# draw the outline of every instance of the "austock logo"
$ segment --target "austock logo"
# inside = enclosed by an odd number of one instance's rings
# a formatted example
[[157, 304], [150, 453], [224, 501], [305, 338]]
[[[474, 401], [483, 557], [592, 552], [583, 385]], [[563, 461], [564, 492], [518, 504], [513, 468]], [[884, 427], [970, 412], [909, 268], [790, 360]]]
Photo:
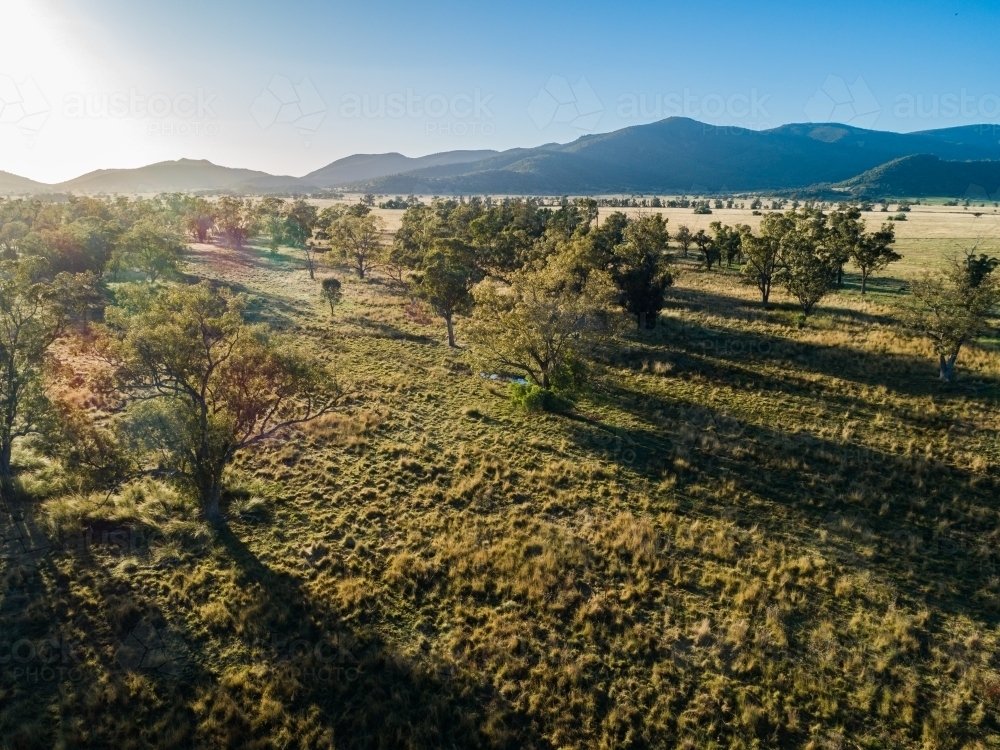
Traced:
[[812, 123], [840, 123], [862, 128], [872, 128], [881, 113], [881, 107], [863, 78], [859, 76], [853, 84], [847, 84], [842, 77], [830, 75], [806, 104], [803, 110]]
[[604, 106], [585, 77], [581, 76], [577, 84], [570, 84], [566, 78], [552, 75], [528, 105], [528, 113], [538, 129], [543, 129], [554, 123], [564, 123], [581, 132], [589, 132], [594, 130], [604, 111]]
[[250, 113], [261, 129], [266, 130], [276, 123], [289, 123], [303, 136], [308, 137], [315, 134], [327, 114], [327, 106], [307, 75], [297, 84], [293, 84], [291, 80], [284, 76], [275, 75], [250, 106]]

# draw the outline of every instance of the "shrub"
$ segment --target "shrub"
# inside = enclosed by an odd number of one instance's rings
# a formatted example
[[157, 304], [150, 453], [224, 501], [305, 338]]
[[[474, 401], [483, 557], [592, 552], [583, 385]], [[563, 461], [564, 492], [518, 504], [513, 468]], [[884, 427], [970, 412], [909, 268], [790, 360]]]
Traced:
[[567, 410], [570, 405], [566, 399], [549, 390], [534, 384], [511, 383], [509, 388], [511, 403], [516, 407], [520, 408], [529, 413], [548, 412], [558, 412]]

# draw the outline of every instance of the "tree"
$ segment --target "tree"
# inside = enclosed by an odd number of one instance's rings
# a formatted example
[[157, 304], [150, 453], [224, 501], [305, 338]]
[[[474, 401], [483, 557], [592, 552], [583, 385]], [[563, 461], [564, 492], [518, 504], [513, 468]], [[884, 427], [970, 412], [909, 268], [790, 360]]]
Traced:
[[341, 284], [339, 280], [332, 276], [324, 278], [321, 284], [322, 295], [328, 301], [331, 310], [331, 314], [333, 314], [335, 306], [340, 303], [342, 297]]
[[205, 283], [160, 289], [132, 286], [120, 290], [121, 305], [108, 309], [106, 333], [99, 348], [114, 368], [117, 381], [131, 402], [130, 425], [138, 447], [165, 456], [173, 470], [193, 483], [201, 499], [205, 516], [212, 521], [221, 520], [220, 505], [224, 471], [238, 452], [284, 433], [287, 429], [332, 411], [337, 395], [336, 387], [324, 373], [272, 339], [266, 327], [245, 325], [242, 316], [245, 299]]
[[472, 301], [470, 290], [479, 277], [471, 248], [458, 240], [447, 240], [438, 240], [424, 258], [421, 269], [415, 278], [414, 288], [418, 296], [426, 301], [446, 321], [449, 347], [455, 347], [454, 328], [454, 315], [468, 311]]
[[216, 211], [212, 204], [204, 198], [198, 197], [185, 197], [184, 202], [184, 223], [187, 230], [191, 232], [198, 243], [205, 243], [216, 219]]
[[305, 247], [313, 236], [313, 230], [318, 220], [318, 211], [317, 207], [300, 199], [290, 204], [285, 214], [285, 226], [284, 235], [293, 246], [300, 247]]
[[912, 283], [911, 289], [914, 302], [905, 312], [905, 320], [915, 332], [930, 339], [939, 360], [939, 377], [943, 382], [953, 381], [955, 364], [963, 346], [972, 342], [987, 330], [987, 320], [991, 311], [1000, 301], [1000, 285], [992, 274], [998, 262], [981, 255], [987, 262], [983, 264], [969, 252], [964, 262], [955, 260], [945, 272], [935, 275], [926, 274], [919, 280]]
[[578, 289], [573, 276], [560, 256], [556, 254], [539, 267], [529, 265], [512, 273], [509, 285], [489, 277], [473, 289], [475, 305], [469, 326], [468, 337], [476, 354], [486, 367], [495, 370], [514, 370], [522, 373], [543, 389], [551, 389], [554, 377], [575, 358], [581, 358], [587, 349], [607, 330], [610, 308], [616, 296], [614, 286], [605, 271], [593, 271], [582, 289]]
[[242, 250], [247, 240], [256, 233], [258, 224], [258, 213], [251, 199], [242, 199], [229, 196], [222, 196], [217, 203], [217, 222], [230, 246], [238, 250]]
[[686, 225], [679, 225], [675, 235], [675, 239], [683, 250], [684, 258], [688, 257], [689, 246], [694, 242], [694, 236]]
[[711, 222], [710, 227], [714, 232], [713, 243], [719, 254], [718, 262], [721, 266], [721, 258], [725, 257], [728, 267], [742, 257], [742, 226], [730, 227], [719, 222]]
[[787, 218], [779, 214], [769, 214], [761, 220], [759, 236], [755, 236], [749, 227], [744, 227], [741, 233], [743, 254], [746, 262], [742, 270], [742, 278], [744, 283], [755, 286], [760, 292], [763, 306], [767, 307], [773, 285], [782, 265], [781, 240], [790, 227]]
[[147, 275], [152, 283], [160, 277], [175, 270], [184, 246], [181, 238], [152, 218], [139, 220], [121, 239], [114, 261], [116, 269], [124, 266], [136, 269]]
[[861, 216], [861, 210], [856, 206], [846, 206], [841, 209], [830, 214], [829, 221], [829, 228], [828, 247], [837, 257], [838, 266], [837, 275], [837, 283], [838, 287], [842, 286], [843, 267], [856, 251], [864, 235], [865, 223]]
[[594, 198], [586, 197], [575, 199], [575, 203], [584, 217], [588, 227], [595, 222], [599, 220], [599, 209], [597, 201]]
[[707, 235], [703, 229], [699, 229], [697, 233], [692, 237], [692, 241], [696, 244], [703, 256], [707, 270], [711, 270], [712, 265], [717, 263], [721, 267], [721, 253], [719, 249], [715, 244], [712, 238]]
[[654, 329], [657, 315], [664, 305], [665, 290], [674, 282], [667, 265], [667, 249], [669, 238], [663, 216], [659, 213], [641, 217], [627, 225], [623, 233], [623, 242], [614, 248], [611, 270], [611, 277], [619, 291], [620, 304], [623, 308], [636, 317], [638, 328]]
[[836, 253], [828, 251], [821, 243], [821, 227], [817, 218], [790, 213], [785, 215], [795, 221], [795, 226], [781, 238], [781, 256], [783, 264], [778, 274], [780, 282], [799, 303], [804, 316], [808, 316], [814, 307], [829, 291], [836, 279], [839, 257]]
[[40, 279], [49, 270], [43, 258], [27, 257], [19, 260], [0, 261], [0, 488], [6, 489], [10, 484], [12, 447], [15, 440], [33, 433], [46, 412], [48, 403], [44, 392], [43, 369], [50, 348], [62, 332], [65, 319], [64, 311], [56, 299], [52, 287]]
[[339, 249], [343, 257], [350, 258], [353, 262], [359, 278], [365, 278], [365, 274], [375, 266], [381, 258], [385, 222], [380, 217], [368, 215], [358, 216], [349, 214], [342, 217], [333, 224], [330, 229], [331, 247]]
[[892, 224], [884, 224], [879, 231], [868, 233], [862, 232], [853, 246], [849, 251], [849, 257], [858, 267], [861, 272], [862, 279], [861, 294], [865, 295], [868, 279], [872, 273], [883, 269], [893, 262], [901, 260], [902, 256], [891, 249], [895, 241], [894, 228]]
[[15, 220], [7, 223], [0, 227], [0, 251], [5, 259], [12, 259], [16, 258], [21, 242], [29, 234], [29, 226], [24, 222], [19, 220]]
[[257, 205], [256, 209], [259, 222], [263, 232], [268, 236], [268, 246], [271, 254], [277, 254], [281, 241], [286, 238], [287, 226], [288, 221], [283, 200], [272, 196], [268, 196], [262, 199]]

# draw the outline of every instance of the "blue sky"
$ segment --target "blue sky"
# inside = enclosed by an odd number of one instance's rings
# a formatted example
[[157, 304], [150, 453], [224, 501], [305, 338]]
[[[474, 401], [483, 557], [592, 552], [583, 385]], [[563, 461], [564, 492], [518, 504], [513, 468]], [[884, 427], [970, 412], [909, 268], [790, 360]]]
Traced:
[[65, 179], [92, 169], [136, 166], [173, 157], [204, 158], [223, 164], [300, 175], [350, 153], [398, 151], [413, 156], [445, 150], [535, 146], [681, 114], [714, 124], [766, 128], [790, 122], [837, 121], [898, 132], [1000, 121], [1000, 78], [996, 74], [1000, 4], [983, 2], [837, 3], [566, 3], [260, 2], [92, 0], [2, 0], [0, 10], [0, 169], [45, 181]]

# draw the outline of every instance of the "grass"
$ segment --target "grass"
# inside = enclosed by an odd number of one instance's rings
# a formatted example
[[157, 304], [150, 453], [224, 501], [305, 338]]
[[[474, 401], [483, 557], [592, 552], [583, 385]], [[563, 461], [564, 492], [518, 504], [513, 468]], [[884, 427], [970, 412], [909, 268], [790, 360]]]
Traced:
[[[996, 662], [1000, 600], [998, 489], [1000, 351], [991, 341], [962, 353], [960, 382], [941, 386], [927, 344], [898, 329], [892, 314], [902, 281], [943, 250], [917, 207], [905, 224], [916, 249], [862, 300], [853, 277], [800, 328], [790, 301], [777, 294], [774, 310], [761, 310], [732, 272], [704, 272], [684, 262], [661, 326], [604, 350], [594, 366], [591, 388], [567, 415], [530, 414], [511, 406], [506, 385], [478, 377], [466, 350], [446, 347], [443, 322], [414, 314], [385, 284], [324, 268], [311, 283], [297, 254], [195, 246], [186, 271], [230, 284], [252, 295], [251, 315], [297, 337], [304, 348], [335, 363], [350, 393], [341, 412], [240, 461], [229, 474], [228, 528], [210, 532], [196, 522], [190, 502], [169, 487], [149, 480], [108, 497], [78, 493], [47, 463], [22, 450], [22, 483], [39, 499], [16, 503], [5, 516], [0, 603], [0, 639], [17, 657], [0, 664], [0, 748], [65, 747], [635, 747], [986, 748], [1000, 743], [1000, 676]], [[331, 317], [317, 280], [334, 271], [343, 282], [344, 302]]]

